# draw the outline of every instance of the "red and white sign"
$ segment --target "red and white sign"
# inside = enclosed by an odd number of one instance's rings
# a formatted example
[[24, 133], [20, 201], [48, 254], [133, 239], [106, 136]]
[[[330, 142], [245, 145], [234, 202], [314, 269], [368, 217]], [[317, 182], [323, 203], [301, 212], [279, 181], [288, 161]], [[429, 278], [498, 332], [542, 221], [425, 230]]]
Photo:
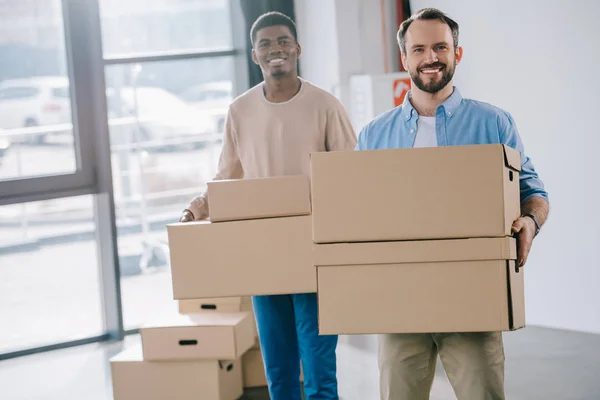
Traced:
[[411, 87], [411, 82], [410, 78], [404, 78], [402, 79], [396, 79], [393, 84], [394, 103], [394, 107], [401, 105], [404, 101], [406, 95]]

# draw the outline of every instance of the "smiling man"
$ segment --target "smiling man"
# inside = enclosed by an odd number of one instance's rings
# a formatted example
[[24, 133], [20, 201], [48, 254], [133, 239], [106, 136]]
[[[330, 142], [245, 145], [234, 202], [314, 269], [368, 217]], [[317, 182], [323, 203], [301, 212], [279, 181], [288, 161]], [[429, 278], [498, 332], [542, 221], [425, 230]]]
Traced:
[[[423, 9], [401, 24], [398, 34], [402, 63], [411, 76], [411, 89], [403, 104], [371, 121], [360, 133], [357, 150], [361, 150], [503, 143], [521, 152], [522, 170], [520, 177], [520, 193], [522, 216], [515, 221], [512, 230], [517, 236], [519, 265], [524, 266], [534, 238], [548, 216], [548, 196], [530, 160], [524, 153], [523, 145], [513, 119], [507, 112], [488, 104], [463, 98], [453, 84], [455, 70], [463, 55], [463, 49], [458, 46], [459, 25], [438, 9]], [[427, 399], [433, 382], [436, 360], [439, 355], [458, 400], [487, 399], [504, 399], [504, 352], [501, 332], [477, 332], [473, 333], [430, 333], [381, 335], [379, 341], [380, 390], [382, 400]]]
[[[353, 150], [356, 144], [356, 135], [341, 103], [331, 94], [298, 77], [297, 62], [301, 52], [295, 25], [291, 19], [280, 13], [272, 12], [259, 17], [251, 28], [252, 58], [262, 70], [264, 81], [240, 96], [229, 107], [222, 152], [220, 157], [216, 179], [256, 178], [287, 175], [310, 175], [309, 156], [310, 152]], [[304, 391], [307, 400], [337, 400], [336, 356], [337, 336], [318, 336], [317, 299], [316, 293], [252, 297], [271, 400], [301, 400], [300, 365], [301, 359], [304, 376]], [[194, 199], [181, 217], [182, 222], [206, 218], [209, 214], [207, 193]]]

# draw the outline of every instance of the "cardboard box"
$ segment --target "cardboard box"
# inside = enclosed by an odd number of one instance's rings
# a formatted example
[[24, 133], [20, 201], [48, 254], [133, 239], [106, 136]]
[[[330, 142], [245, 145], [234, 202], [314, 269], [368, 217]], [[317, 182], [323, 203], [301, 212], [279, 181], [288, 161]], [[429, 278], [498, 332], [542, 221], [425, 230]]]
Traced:
[[311, 153], [313, 240], [318, 243], [388, 241], [457, 238], [496, 237], [510, 236], [512, 223], [520, 216], [519, 175], [521, 164], [520, 153], [504, 145], [470, 145], [445, 147], [344, 152]]
[[208, 359], [221, 360], [231, 360], [239, 358], [255, 344], [255, 338], [253, 322], [248, 313], [242, 312], [238, 313], [202, 313], [186, 315], [176, 315], [165, 318], [155, 323], [142, 327], [140, 331], [143, 347], [144, 359], [149, 361], [166, 360]]
[[190, 299], [212, 297], [223, 297], [316, 292], [316, 271], [312, 263], [311, 216], [300, 216], [214, 223], [204, 221], [172, 224], [168, 226], [173, 292], [175, 299]]
[[319, 334], [360, 334], [507, 331], [525, 327], [523, 271], [515, 268], [516, 242], [512, 237], [471, 239], [315, 245], [314, 256], [318, 277]]
[[[258, 332], [257, 325], [252, 302], [251, 297], [247, 296], [243, 297], [242, 298], [241, 310], [250, 314], [250, 318], [251, 318], [253, 322], [254, 332], [256, 339], [255, 346], [254, 344], [253, 349], [260, 348], [260, 345], [258, 339]], [[315, 272], [316, 274], [316, 269]]]
[[180, 300], [178, 301], [179, 311], [180, 314], [194, 314], [200, 312], [210, 311], [215, 312], [238, 312], [242, 311], [242, 297], [228, 297], [226, 298], [212, 298], [198, 299]]
[[308, 177], [303, 175], [287, 176], [264, 178], [213, 181], [208, 183], [208, 191], [210, 220], [214, 222], [274, 217], [305, 215], [310, 214], [310, 198]]
[[167, 399], [188, 400], [238, 400], [243, 394], [242, 364], [240, 360], [232, 361], [220, 361], [202, 360], [171, 362], [167, 361], [159, 362], [147, 361], [143, 359], [142, 348], [138, 345], [122, 352], [110, 360], [114, 400], [163, 400]]
[[[243, 377], [244, 387], [247, 388], [267, 386], [267, 383], [264, 368], [264, 364], [260, 347], [249, 350], [242, 358], [243, 372]], [[300, 372], [299, 381], [304, 383], [304, 378], [302, 366], [300, 364]]]
[[249, 350], [242, 358], [243, 376], [243, 384], [244, 388], [260, 387], [267, 386], [266, 376], [265, 375], [264, 364], [260, 347]]

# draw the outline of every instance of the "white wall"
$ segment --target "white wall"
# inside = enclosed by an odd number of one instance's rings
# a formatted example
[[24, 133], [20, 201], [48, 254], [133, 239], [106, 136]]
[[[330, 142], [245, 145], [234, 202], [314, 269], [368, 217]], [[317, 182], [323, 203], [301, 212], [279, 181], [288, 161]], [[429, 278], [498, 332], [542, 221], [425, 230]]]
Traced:
[[[423, 7], [438, 7], [457, 20], [461, 28], [460, 42], [464, 49], [464, 58], [457, 70], [456, 83], [464, 96], [486, 101], [506, 109], [514, 116], [524, 141], [526, 152], [532, 159], [551, 196], [551, 213], [549, 221], [535, 242], [526, 271], [527, 324], [600, 333], [600, 156], [595, 155], [600, 151], [600, 81], [598, 70], [600, 63], [600, 3], [595, 0], [562, 1], [554, 0], [461, 0], [412, 0], [413, 12]], [[328, 90], [340, 86], [342, 101], [347, 104], [348, 77], [353, 73], [383, 73], [383, 50], [378, 2], [371, 0], [302, 0], [297, 2], [299, 30], [309, 40], [304, 42], [305, 56], [302, 62], [303, 76], [320, 83]], [[315, 20], [308, 20], [309, 15], [316, 15]], [[307, 53], [309, 46], [314, 56]]]
[[[303, 54], [300, 60], [301, 73], [304, 78], [333, 93], [349, 108], [349, 80], [351, 75], [364, 73], [377, 74], [383, 73], [386, 69], [384, 61], [384, 49], [389, 53], [387, 70], [392, 70], [397, 63], [394, 59], [395, 49], [395, 39], [392, 34], [386, 37], [387, 46], [384, 45], [380, 1], [374, 0], [297, 0], [295, 4], [296, 20], [300, 44], [303, 48]], [[384, 0], [386, 11], [383, 16], [389, 31], [393, 32], [396, 28], [392, 26], [393, 0]]]

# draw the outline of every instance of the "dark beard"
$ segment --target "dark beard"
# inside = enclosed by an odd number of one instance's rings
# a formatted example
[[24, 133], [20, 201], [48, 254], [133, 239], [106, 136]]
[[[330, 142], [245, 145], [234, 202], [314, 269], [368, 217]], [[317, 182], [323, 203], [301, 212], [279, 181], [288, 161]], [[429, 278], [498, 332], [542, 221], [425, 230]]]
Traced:
[[[439, 67], [440, 66], [444, 67], [442, 78], [439, 82], [433, 81], [427, 83], [422, 80], [420, 76], [418, 71], [415, 73], [411, 73], [411, 78], [415, 85], [421, 90], [428, 93], [433, 94], [437, 93], [445, 87], [452, 79], [455, 71], [455, 67], [450, 68], [446, 65], [442, 64], [435, 64], [434, 67]], [[425, 66], [419, 69], [427, 69]]]
[[280, 79], [286, 76], [286, 72], [282, 70], [277, 70], [271, 73], [271, 77], [276, 79]]

